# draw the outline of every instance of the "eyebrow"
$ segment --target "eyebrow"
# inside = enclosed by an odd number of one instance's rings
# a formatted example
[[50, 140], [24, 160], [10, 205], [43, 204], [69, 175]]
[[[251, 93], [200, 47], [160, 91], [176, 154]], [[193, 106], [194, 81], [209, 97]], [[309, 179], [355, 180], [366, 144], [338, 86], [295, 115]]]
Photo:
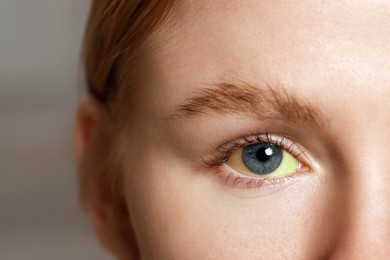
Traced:
[[193, 96], [186, 99], [184, 103], [179, 105], [174, 113], [167, 118], [192, 118], [211, 113], [222, 114], [244, 114], [258, 119], [262, 121], [273, 120], [287, 121], [298, 124], [302, 124], [324, 128], [329, 125], [329, 120], [320, 110], [320, 109], [308, 101], [302, 100], [294, 94], [288, 92], [283, 86], [279, 85], [274, 87], [266, 86], [256, 87], [248, 83], [242, 83], [239, 85], [228, 83], [219, 83], [207, 88], [203, 88]]

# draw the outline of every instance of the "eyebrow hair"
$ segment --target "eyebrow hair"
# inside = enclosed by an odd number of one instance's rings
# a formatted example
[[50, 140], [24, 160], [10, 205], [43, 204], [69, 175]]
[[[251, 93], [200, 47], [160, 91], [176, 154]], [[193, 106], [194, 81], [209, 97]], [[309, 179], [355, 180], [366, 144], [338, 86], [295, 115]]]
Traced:
[[175, 113], [167, 118], [191, 118], [213, 112], [219, 114], [243, 114], [257, 118], [262, 121], [271, 120], [277, 120], [286, 121], [324, 128], [329, 125], [329, 120], [319, 109], [310, 102], [302, 100], [294, 94], [288, 92], [285, 88], [280, 85], [274, 87], [268, 86], [256, 87], [247, 83], [242, 83], [239, 85], [228, 83], [220, 83], [208, 88], [203, 88], [193, 96], [186, 99], [184, 103], [179, 105]]

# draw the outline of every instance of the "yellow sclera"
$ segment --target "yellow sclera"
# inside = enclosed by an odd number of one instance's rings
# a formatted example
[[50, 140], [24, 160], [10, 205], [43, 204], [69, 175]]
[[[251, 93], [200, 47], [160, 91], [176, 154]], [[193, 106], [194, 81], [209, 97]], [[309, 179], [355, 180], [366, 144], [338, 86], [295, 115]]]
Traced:
[[239, 173], [243, 174], [243, 175], [269, 178], [278, 177], [294, 174], [298, 169], [299, 165], [299, 161], [291, 154], [284, 150], [283, 155], [282, 161], [278, 168], [274, 172], [267, 174], [262, 175], [255, 173], [248, 169], [243, 161], [243, 149], [245, 148], [240, 148], [232, 154], [231, 158], [228, 160], [226, 164]]

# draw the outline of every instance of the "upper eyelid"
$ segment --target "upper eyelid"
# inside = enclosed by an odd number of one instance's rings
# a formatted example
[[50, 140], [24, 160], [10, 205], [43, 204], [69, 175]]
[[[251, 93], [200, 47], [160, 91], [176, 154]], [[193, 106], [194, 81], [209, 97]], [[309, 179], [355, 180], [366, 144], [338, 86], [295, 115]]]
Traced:
[[[252, 144], [261, 143], [271, 143], [281, 147], [282, 148], [286, 150], [291, 150], [289, 149], [295, 146], [296, 146], [296, 139], [288, 138], [287, 136], [280, 134], [270, 134], [268, 133], [262, 134], [257, 133], [252, 135], [242, 137], [242, 139], [234, 140], [233, 141], [235, 145], [235, 149], [238, 149]], [[222, 150], [227, 148], [223, 145], [218, 148]], [[244, 141], [246, 142], [242, 142], [242, 140]], [[225, 144], [228, 145], [229, 143]], [[288, 148], [287, 146], [288, 143]]]

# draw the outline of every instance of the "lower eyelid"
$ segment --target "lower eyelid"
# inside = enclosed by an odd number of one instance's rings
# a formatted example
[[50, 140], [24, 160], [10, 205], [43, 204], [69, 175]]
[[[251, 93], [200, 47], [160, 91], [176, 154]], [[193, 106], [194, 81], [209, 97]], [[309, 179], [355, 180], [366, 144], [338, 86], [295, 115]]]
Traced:
[[297, 181], [302, 177], [305, 177], [311, 175], [311, 171], [302, 171], [289, 175], [280, 177], [268, 178], [254, 178], [243, 176], [238, 173], [236, 173], [229, 169], [228, 170], [226, 166], [222, 166], [214, 171], [214, 177], [218, 179], [222, 184], [230, 186], [234, 188], [250, 190], [257, 189], [265, 189], [269, 188], [277, 190], [286, 186], [292, 184]]

